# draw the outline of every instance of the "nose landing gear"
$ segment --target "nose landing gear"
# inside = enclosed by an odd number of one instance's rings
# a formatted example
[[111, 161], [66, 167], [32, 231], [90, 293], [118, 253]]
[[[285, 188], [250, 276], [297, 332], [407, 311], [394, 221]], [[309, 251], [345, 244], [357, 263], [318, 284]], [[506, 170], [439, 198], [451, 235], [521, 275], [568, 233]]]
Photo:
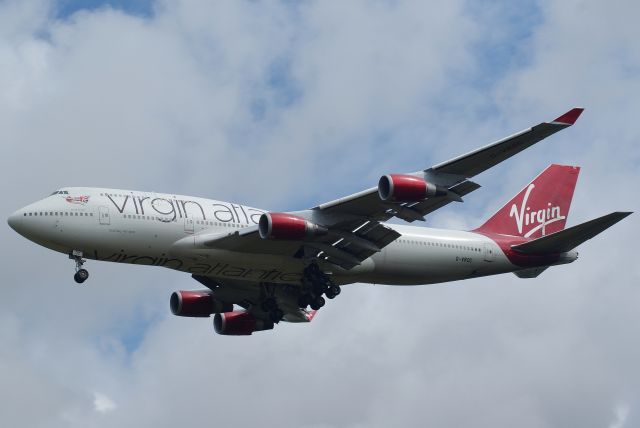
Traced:
[[74, 275], [74, 279], [78, 284], [82, 284], [84, 282], [88, 279], [89, 275], [88, 271], [85, 269], [79, 269]]
[[82, 251], [74, 250], [69, 254], [69, 258], [75, 261], [76, 267], [75, 265], [76, 272], [74, 275], [74, 279], [76, 283], [81, 284], [85, 282], [89, 276], [89, 272], [81, 266], [87, 261], [82, 258]]

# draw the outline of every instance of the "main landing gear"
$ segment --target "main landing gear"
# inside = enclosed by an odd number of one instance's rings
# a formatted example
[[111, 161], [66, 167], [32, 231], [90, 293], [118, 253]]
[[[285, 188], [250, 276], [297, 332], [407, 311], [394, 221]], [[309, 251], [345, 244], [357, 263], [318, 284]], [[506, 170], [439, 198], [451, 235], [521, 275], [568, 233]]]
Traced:
[[323, 293], [328, 299], [332, 299], [341, 293], [341, 288], [332, 281], [328, 275], [321, 271], [318, 265], [314, 263], [305, 268], [303, 274], [303, 293], [298, 300], [298, 306], [302, 308], [309, 306], [314, 310], [317, 310], [324, 306], [326, 302]]
[[261, 309], [268, 313], [269, 317], [272, 322], [277, 323], [284, 317], [284, 312], [279, 308], [275, 297], [271, 296], [262, 301], [261, 305]]
[[75, 265], [76, 272], [74, 275], [74, 279], [76, 283], [81, 284], [85, 282], [89, 276], [89, 272], [81, 266], [86, 262], [82, 257], [82, 251], [74, 250], [69, 254], [69, 258], [75, 261], [76, 267]]
[[283, 318], [285, 314], [283, 310], [279, 308], [278, 302], [276, 298], [276, 285], [269, 283], [262, 283], [262, 299], [260, 303], [260, 308], [268, 314], [270, 320], [275, 324], [279, 323]]

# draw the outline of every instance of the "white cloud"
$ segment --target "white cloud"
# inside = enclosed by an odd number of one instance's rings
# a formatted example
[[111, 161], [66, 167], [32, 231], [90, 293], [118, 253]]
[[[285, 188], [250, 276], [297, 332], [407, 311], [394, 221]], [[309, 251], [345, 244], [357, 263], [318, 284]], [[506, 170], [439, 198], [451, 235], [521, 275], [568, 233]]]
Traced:
[[609, 426], [609, 428], [624, 428], [629, 414], [629, 406], [623, 403], [615, 406], [614, 411], [615, 417], [613, 422]]
[[112, 411], [116, 409], [117, 405], [107, 396], [101, 393], [96, 392], [94, 395], [94, 407], [96, 412], [104, 414]]
[[[0, 162], [3, 213], [7, 214], [62, 185], [98, 185], [195, 194], [282, 209], [298, 209], [372, 185], [380, 174], [427, 166], [563, 112], [577, 103], [588, 108], [577, 125], [479, 178], [484, 189], [430, 219], [430, 224], [475, 226], [552, 161], [584, 165], [569, 221], [577, 222], [615, 209], [640, 209], [637, 190], [640, 156], [635, 118], [640, 110], [635, 94], [640, 83], [635, 3], [602, 4], [591, 2], [539, 2], [540, 18], [516, 52], [528, 60], [514, 66], [510, 58], [495, 58], [494, 66], [509, 66], [492, 84], [478, 87], [471, 83], [492, 70], [484, 69], [485, 41], [494, 46], [512, 36], [500, 10], [474, 17], [465, 2], [263, 2], [162, 2], [150, 18], [132, 17], [110, 8], [78, 13], [63, 21], [52, 18], [45, 2], [0, 2], [0, 124], [3, 153]], [[89, 262], [92, 277], [84, 287], [72, 286], [70, 261], [17, 237], [8, 227], [0, 228], [3, 252], [3, 311], [0, 315], [0, 411], [6, 424], [22, 426], [173, 426], [185, 424], [313, 426], [601, 426], [632, 425], [639, 403], [637, 317], [640, 271], [632, 256], [640, 231], [633, 216], [580, 249], [581, 259], [572, 265], [550, 269], [537, 279], [524, 281], [510, 275], [432, 287], [350, 286], [308, 325], [281, 325], [274, 331], [243, 338], [215, 336], [209, 321], [172, 318], [166, 304], [171, 290], [197, 287], [188, 276], [171, 271]]]

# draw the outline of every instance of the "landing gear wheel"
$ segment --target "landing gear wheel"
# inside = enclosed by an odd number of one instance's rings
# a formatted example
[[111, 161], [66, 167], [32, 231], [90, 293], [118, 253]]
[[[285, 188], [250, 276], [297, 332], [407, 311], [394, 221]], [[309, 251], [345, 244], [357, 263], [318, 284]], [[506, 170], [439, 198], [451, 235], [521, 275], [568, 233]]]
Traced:
[[80, 284], [84, 282], [88, 279], [89, 275], [88, 271], [81, 266], [86, 262], [82, 257], [83, 256], [82, 251], [77, 250], [73, 250], [69, 255], [70, 259], [74, 260], [75, 264], [76, 273], [74, 275], [74, 279], [76, 283]]
[[305, 294], [306, 295], [301, 295], [298, 299], [298, 306], [301, 308], [305, 308], [310, 305], [309, 304], [311, 300], [310, 296]]
[[311, 307], [313, 310], [317, 310], [321, 308], [325, 305], [326, 301], [325, 300], [322, 296], [318, 296], [312, 301], [311, 306]]
[[325, 295], [328, 299], [332, 299], [336, 297], [336, 296], [333, 292], [331, 288], [330, 288], [326, 290]]
[[272, 322], [277, 323], [283, 318], [284, 314], [284, 312], [280, 309], [276, 309], [269, 313], [269, 315]]
[[332, 285], [329, 290], [331, 294], [333, 294], [334, 297], [339, 295], [341, 293], [341, 289], [340, 286], [336, 285]]
[[312, 294], [315, 295], [321, 295], [325, 292], [327, 288], [326, 285], [317, 283], [313, 286], [312, 290]]
[[75, 273], [74, 278], [74, 280], [79, 284], [83, 283], [88, 279], [89, 275], [88, 271], [85, 269], [80, 269]]

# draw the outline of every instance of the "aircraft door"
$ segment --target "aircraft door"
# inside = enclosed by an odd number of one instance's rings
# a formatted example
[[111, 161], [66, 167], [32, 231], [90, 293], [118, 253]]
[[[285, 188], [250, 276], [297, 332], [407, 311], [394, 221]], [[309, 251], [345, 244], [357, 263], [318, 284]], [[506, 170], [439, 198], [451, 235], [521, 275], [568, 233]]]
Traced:
[[486, 242], [483, 246], [484, 260], [488, 262], [490, 262], [494, 261], [496, 257], [494, 247], [491, 245], [487, 243]]
[[185, 218], [184, 229], [185, 227], [185, 232], [190, 233], [194, 233], [194, 220], [190, 218]]
[[105, 206], [100, 206], [99, 209], [99, 223], [102, 225], [110, 225], [110, 217], [109, 208]]

